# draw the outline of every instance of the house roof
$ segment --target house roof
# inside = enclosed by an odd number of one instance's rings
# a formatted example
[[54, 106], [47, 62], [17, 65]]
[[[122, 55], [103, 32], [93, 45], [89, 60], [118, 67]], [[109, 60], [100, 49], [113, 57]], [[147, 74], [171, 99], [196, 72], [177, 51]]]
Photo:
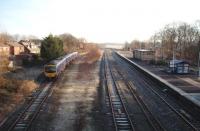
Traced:
[[7, 42], [6, 44], [10, 46], [18, 47], [22, 47], [24, 46], [16, 42]]
[[188, 65], [188, 62], [184, 60], [180, 60], [174, 59], [176, 60], [170, 60], [170, 62], [172, 65], [174, 61], [174, 64], [178, 64], [187, 63]]
[[25, 40], [21, 40], [19, 43], [22, 45], [27, 46], [31, 46], [29, 45], [34, 46], [40, 46], [41, 44], [42, 43], [35, 41], [37, 42]]
[[10, 47], [8, 45], [2, 44], [0, 42], [0, 47]]

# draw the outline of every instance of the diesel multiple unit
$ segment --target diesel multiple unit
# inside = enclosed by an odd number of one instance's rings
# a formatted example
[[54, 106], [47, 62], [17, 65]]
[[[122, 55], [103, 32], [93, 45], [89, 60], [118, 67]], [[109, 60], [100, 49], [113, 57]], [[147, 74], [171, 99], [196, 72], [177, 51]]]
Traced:
[[46, 77], [52, 79], [50, 78], [55, 78], [65, 69], [66, 65], [67, 65], [78, 56], [78, 52], [74, 52], [69, 54], [68, 54], [60, 57], [56, 59], [51, 61], [47, 64], [44, 67], [44, 74]]

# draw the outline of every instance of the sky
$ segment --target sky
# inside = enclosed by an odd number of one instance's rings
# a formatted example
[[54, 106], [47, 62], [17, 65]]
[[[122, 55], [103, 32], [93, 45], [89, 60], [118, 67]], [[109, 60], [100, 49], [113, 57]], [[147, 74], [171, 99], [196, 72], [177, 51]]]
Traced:
[[123, 43], [126, 41], [130, 42], [135, 39], [142, 40], [147, 40], [156, 32], [162, 28], [167, 24], [175, 22], [181, 22], [194, 23], [195, 21], [200, 19], [200, 7], [199, 9], [200, 1], [198, 0], [0, 0], [0, 32], [7, 32], [11, 34], [32, 35], [42, 38], [51, 33], [55, 35], [65, 33], [69, 33], [79, 38], [82, 37], [91, 42], [102, 42]]

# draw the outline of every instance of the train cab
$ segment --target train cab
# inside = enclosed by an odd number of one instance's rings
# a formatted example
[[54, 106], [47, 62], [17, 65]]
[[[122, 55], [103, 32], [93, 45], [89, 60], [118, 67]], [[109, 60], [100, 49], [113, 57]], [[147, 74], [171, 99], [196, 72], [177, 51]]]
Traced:
[[68, 64], [73, 60], [76, 58], [78, 53], [77, 52], [73, 52], [73, 53], [62, 56], [51, 61], [47, 64], [44, 67], [44, 74], [46, 78], [51, 79], [58, 77], [65, 68], [67, 64]]
[[44, 68], [44, 75], [48, 78], [55, 78], [57, 76], [56, 65], [45, 65]]

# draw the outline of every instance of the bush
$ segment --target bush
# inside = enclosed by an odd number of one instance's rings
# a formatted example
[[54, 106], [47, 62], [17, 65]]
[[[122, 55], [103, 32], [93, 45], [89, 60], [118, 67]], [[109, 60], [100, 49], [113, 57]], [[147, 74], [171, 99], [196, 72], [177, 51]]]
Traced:
[[37, 89], [37, 85], [34, 81], [26, 80], [13, 80], [15, 79], [9, 80], [2, 77], [0, 77], [0, 97], [1, 95], [0, 99], [2, 102], [1, 98], [2, 100], [2, 96], [12, 96], [13, 94], [17, 94], [25, 96], [32, 92], [36, 87]]
[[156, 65], [163, 65], [163, 66], [167, 65], [167, 61], [166, 63], [164, 60], [160, 60], [156, 62]]
[[0, 76], [0, 110], [0, 121], [10, 112], [23, 100], [23, 98], [30, 94], [36, 87], [37, 89], [37, 85], [34, 81], [24, 80], [9, 80]]
[[28, 94], [36, 88], [37, 88], [37, 84], [33, 81], [26, 80], [22, 81], [22, 84], [20, 85], [19, 92], [20, 92], [25, 96]]
[[87, 59], [85, 59], [88, 63], [92, 63], [98, 61], [101, 55], [101, 53], [99, 49], [97, 48], [93, 48], [89, 50], [85, 57]]
[[63, 45], [63, 41], [59, 38], [52, 35], [47, 36], [49, 37], [44, 38], [44, 39], [41, 44], [41, 49], [40, 54], [41, 52], [41, 57], [46, 60], [51, 60], [63, 55], [64, 53]]

